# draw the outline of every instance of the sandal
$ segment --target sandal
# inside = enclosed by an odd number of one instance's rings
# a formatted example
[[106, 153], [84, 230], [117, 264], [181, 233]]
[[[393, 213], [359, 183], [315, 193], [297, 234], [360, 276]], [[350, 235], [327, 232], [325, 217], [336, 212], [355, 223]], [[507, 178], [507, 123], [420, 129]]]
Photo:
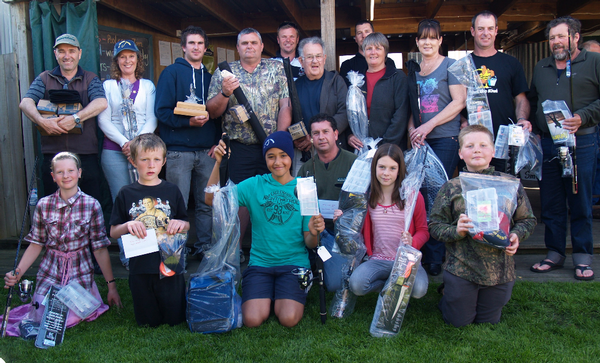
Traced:
[[543, 260], [539, 262], [540, 266], [539, 267], [547, 265], [548, 266], [550, 266], [550, 268], [544, 270], [538, 269], [540, 268], [535, 268], [532, 266], [530, 267], [530, 271], [537, 273], [546, 273], [555, 270], [560, 269], [564, 267], [563, 264], [559, 265], [551, 261], [545, 260]]
[[[589, 270], [593, 272], [591, 266], [587, 265], [579, 265], [575, 267], [575, 276], [574, 274], [575, 279], [580, 280], [584, 280], [586, 281], [593, 280], [595, 276], [593, 274], [590, 276], [585, 276], [583, 275], [584, 271]], [[577, 271], [578, 269], [581, 275], [582, 276], [578, 276], [577, 274]]]

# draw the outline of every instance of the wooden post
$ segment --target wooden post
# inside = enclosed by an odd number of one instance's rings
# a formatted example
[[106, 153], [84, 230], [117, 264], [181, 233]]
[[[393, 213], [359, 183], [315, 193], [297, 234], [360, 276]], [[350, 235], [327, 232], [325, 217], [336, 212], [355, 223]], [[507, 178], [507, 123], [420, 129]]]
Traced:
[[[31, 48], [31, 37], [29, 23], [29, 2], [19, 2], [10, 4], [13, 39], [13, 50], [16, 54], [17, 58], [19, 88], [20, 92], [19, 97], [19, 101], [23, 98], [33, 80], [33, 66]], [[30, 180], [35, 158], [35, 138], [36, 136], [32, 121], [19, 111], [22, 127], [22, 133], [26, 171], [26, 180]], [[15, 107], [19, 107], [16, 103]]]
[[325, 67], [326, 71], [336, 70], [336, 40], [335, 17], [335, 0], [321, 0], [321, 36], [325, 44], [325, 53], [327, 56]]

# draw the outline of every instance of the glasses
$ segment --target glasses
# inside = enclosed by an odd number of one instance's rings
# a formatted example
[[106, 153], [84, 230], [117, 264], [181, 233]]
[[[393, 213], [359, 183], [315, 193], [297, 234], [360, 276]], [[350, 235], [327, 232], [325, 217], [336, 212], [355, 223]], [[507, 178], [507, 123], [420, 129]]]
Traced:
[[307, 55], [303, 57], [306, 60], [312, 63], [313, 59], [319, 62], [323, 59], [323, 54], [317, 54], [315, 55]]

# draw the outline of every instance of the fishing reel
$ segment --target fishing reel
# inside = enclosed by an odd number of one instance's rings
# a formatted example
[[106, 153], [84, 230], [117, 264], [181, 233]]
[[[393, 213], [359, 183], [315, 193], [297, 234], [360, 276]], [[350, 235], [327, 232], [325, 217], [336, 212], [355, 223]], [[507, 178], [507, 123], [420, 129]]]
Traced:
[[27, 302], [31, 297], [33, 285], [33, 282], [29, 280], [25, 279], [26, 280], [22, 280], [19, 284], [19, 297], [22, 302]]
[[568, 178], [573, 177], [574, 172], [573, 159], [568, 146], [558, 146], [558, 158], [560, 163], [562, 167], [562, 178]]
[[292, 270], [292, 274], [296, 275], [301, 289], [305, 290], [310, 288], [312, 286], [312, 282], [316, 280], [319, 280], [321, 278], [319, 276], [313, 277], [313, 275], [312, 270], [305, 268], [296, 268]]

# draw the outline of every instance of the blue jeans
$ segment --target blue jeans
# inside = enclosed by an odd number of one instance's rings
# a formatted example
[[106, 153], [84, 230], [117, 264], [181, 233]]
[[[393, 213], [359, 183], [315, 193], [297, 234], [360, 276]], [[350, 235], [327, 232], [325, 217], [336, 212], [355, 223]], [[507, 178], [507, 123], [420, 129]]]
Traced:
[[[451, 179], [458, 164], [459, 159], [458, 152], [459, 147], [458, 140], [458, 136], [453, 137], [439, 138], [426, 140], [437, 156], [440, 160], [444, 168], [449, 179]], [[441, 264], [445, 254], [445, 246], [443, 242], [438, 241], [431, 237], [426, 244], [421, 249], [423, 256], [422, 263], [427, 264]]]
[[541, 218], [545, 226], [545, 243], [548, 250], [565, 256], [567, 221], [570, 211], [570, 230], [574, 264], [590, 264], [593, 251], [592, 220], [592, 194], [594, 177], [596, 172], [598, 148], [596, 134], [577, 136], [576, 160], [578, 179], [578, 194], [572, 194], [572, 178], [562, 178], [562, 168], [557, 156], [556, 146], [550, 138], [542, 138], [542, 145], [544, 161], [542, 167], [542, 180], [540, 180]]
[[[595, 176], [593, 191], [593, 195], [600, 195], [600, 151], [599, 149], [597, 156], [597, 165], [596, 169]], [[598, 145], [600, 149], [600, 128], [596, 133]], [[593, 205], [597, 204], [600, 199], [600, 198], [597, 197], [592, 199], [592, 205]]]
[[[120, 151], [103, 149], [101, 156], [101, 165], [108, 183], [113, 203], [119, 191], [123, 186], [131, 184], [133, 182], [129, 175], [129, 163], [124, 153]], [[125, 257], [121, 238], [118, 238], [118, 243], [120, 252], [119, 257], [122, 264], [126, 266], [129, 264], [129, 260]]]
[[194, 181], [193, 192], [195, 203], [195, 223], [197, 240], [194, 246], [198, 252], [209, 248], [211, 244], [212, 228], [212, 208], [205, 203], [205, 195], [204, 191], [213, 168], [215, 160], [208, 155], [209, 149], [191, 152], [171, 151], [167, 151], [167, 161], [166, 180], [175, 184], [179, 187], [187, 208], [192, 179]]
[[[386, 282], [389, 277], [395, 261], [378, 260], [370, 259], [357, 267], [352, 274], [349, 281], [350, 289], [355, 295], [360, 296], [364, 295], [370, 292], [377, 292], [381, 291]], [[428, 287], [428, 279], [427, 274], [421, 264], [419, 264], [413, 288], [411, 297], [416, 298], [421, 298], [426, 294]]]

